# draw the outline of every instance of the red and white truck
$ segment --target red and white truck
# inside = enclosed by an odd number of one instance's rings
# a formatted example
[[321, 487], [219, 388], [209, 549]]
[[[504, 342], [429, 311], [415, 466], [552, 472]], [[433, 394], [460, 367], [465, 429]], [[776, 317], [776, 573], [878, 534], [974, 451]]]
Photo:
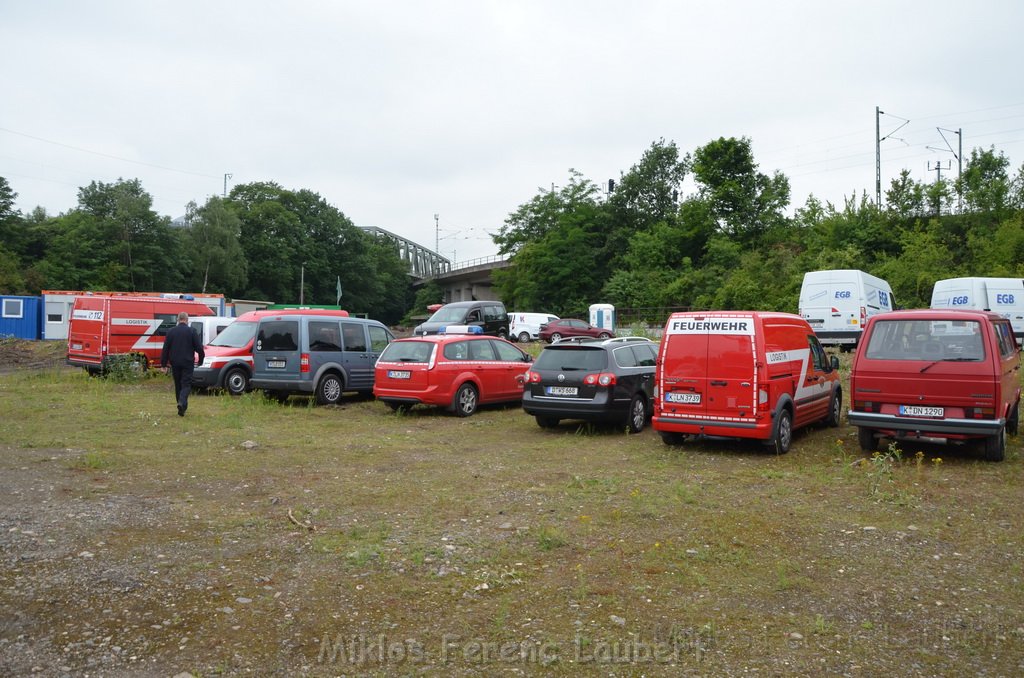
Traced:
[[689, 436], [727, 437], [760, 439], [781, 455], [789, 450], [794, 429], [822, 420], [833, 426], [839, 426], [842, 398], [837, 357], [828, 357], [807, 320], [793, 314], [750, 311], [711, 311], [673, 314], [667, 322], [657, 363], [655, 405], [652, 423], [667, 444], [677, 444]]
[[177, 314], [183, 310], [191, 316], [211, 316], [213, 312], [207, 305], [193, 300], [138, 296], [88, 295], [76, 297], [72, 308], [68, 335], [67, 364], [85, 368], [92, 374], [102, 374], [107, 368], [112, 356], [128, 355], [142, 369], [159, 364], [165, 334], [176, 324]]

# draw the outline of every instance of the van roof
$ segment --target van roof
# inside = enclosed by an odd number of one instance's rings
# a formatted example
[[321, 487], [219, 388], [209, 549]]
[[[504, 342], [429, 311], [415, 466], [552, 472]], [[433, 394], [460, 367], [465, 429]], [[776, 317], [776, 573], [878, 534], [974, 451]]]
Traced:
[[267, 309], [251, 311], [245, 313], [238, 317], [238, 319], [251, 320], [257, 320], [263, 317], [278, 315], [316, 315], [340, 317], [349, 317], [349, 313], [345, 310], [325, 309], [297, 309], [275, 309], [271, 310]]
[[964, 320], [968, 319], [973, 320], [998, 320], [1004, 317], [995, 312], [972, 309], [942, 309], [920, 309], [898, 310], [874, 316], [870, 319], [879, 321], [888, 320], [905, 320], [909, 319], [924, 320], [946, 320], [955, 319]]

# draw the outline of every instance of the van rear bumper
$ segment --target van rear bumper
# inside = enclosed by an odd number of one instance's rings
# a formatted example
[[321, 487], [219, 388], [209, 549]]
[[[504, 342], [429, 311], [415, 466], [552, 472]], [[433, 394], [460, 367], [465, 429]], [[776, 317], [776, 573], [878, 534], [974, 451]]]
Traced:
[[314, 383], [309, 380], [278, 380], [252, 377], [250, 383], [253, 388], [270, 391], [275, 391], [305, 394], [311, 394], [314, 390]]
[[652, 417], [652, 427], [658, 431], [680, 433], [690, 435], [701, 435], [757, 439], [766, 440], [771, 438], [772, 432], [772, 424], [770, 420], [742, 422], [734, 421], [721, 421], [659, 416]]
[[846, 331], [838, 331], [820, 330], [816, 329], [812, 326], [819, 341], [824, 345], [856, 345], [863, 333], [861, 329]]
[[846, 417], [850, 424], [855, 426], [881, 430], [900, 431], [909, 431], [925, 433], [962, 435], [969, 436], [990, 436], [998, 434], [1005, 427], [1005, 419], [965, 419], [961, 418], [937, 419], [910, 417], [901, 417], [889, 414], [863, 412], [849, 410]]

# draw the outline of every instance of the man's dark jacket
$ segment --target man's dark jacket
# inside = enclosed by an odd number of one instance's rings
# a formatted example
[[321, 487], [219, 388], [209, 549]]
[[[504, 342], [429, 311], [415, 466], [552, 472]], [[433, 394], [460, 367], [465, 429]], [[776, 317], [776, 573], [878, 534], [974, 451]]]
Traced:
[[168, 365], [181, 367], [194, 365], [194, 354], [198, 354], [198, 360], [201, 365], [205, 358], [204, 348], [198, 334], [187, 325], [179, 323], [166, 333], [161, 356], [161, 368]]

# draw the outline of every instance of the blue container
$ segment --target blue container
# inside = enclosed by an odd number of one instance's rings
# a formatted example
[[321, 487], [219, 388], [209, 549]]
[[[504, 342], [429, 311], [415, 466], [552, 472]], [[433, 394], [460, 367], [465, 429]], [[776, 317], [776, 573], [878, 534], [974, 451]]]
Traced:
[[0, 295], [0, 338], [12, 337], [31, 340], [38, 340], [42, 338], [42, 297], [14, 296]]

